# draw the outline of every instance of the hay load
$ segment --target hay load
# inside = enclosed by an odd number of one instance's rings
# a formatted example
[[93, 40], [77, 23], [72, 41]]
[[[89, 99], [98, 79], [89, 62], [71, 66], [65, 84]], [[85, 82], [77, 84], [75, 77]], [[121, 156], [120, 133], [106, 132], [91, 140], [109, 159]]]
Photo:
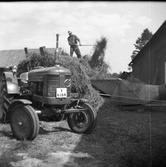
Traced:
[[[104, 100], [100, 96], [98, 92], [92, 87], [90, 79], [93, 77], [98, 75], [98, 69], [96, 72], [96, 67], [100, 67], [100, 72], [104, 61], [104, 54], [106, 47], [107, 40], [106, 39], [102, 37], [100, 41], [97, 41], [95, 46], [94, 48], [94, 52], [91, 57], [86, 59], [85, 57], [80, 59], [64, 55], [60, 55], [59, 57], [59, 61], [63, 67], [64, 67], [70, 70], [72, 75], [71, 79], [72, 81], [72, 91], [74, 91], [78, 93], [79, 94], [79, 98], [84, 98], [88, 99], [92, 106], [97, 110], [103, 104]], [[18, 68], [18, 76], [23, 72], [25, 72], [34, 68], [38, 66], [50, 67], [55, 65], [54, 58], [53, 60], [54, 55], [47, 52], [45, 52], [45, 56], [44, 57], [39, 54], [35, 53], [29, 53], [28, 58], [19, 63]]]
[[[83, 59], [81, 63], [77, 58], [72, 58], [68, 56], [60, 56], [60, 62], [62, 66], [70, 70], [72, 75], [71, 77], [72, 83], [72, 91], [76, 92], [79, 94], [79, 98], [83, 98], [88, 99], [91, 104], [96, 110], [102, 105], [103, 101], [103, 100], [98, 93], [98, 92], [95, 91], [91, 85], [90, 78], [87, 73], [88, 72], [92, 71], [88, 65], [84, 66], [84, 64], [89, 63], [84, 61]], [[18, 76], [23, 72], [29, 71], [28, 70], [28, 68], [31, 69], [38, 66], [38, 65], [46, 67], [50, 67], [55, 65], [53, 59], [50, 57], [45, 59], [41, 58], [41, 56], [35, 53], [31, 53], [28, 58], [22, 61], [18, 66]]]
[[92, 79], [106, 79], [110, 77], [109, 71], [110, 67], [104, 60], [106, 48], [107, 48], [107, 40], [108, 42], [107, 38], [103, 37], [101, 37], [101, 39], [99, 41], [97, 40], [93, 48], [93, 53], [90, 60], [88, 62], [90, 66], [95, 72], [92, 77]]
[[104, 62], [105, 51], [107, 46], [107, 39], [105, 37], [101, 37], [100, 41], [97, 40], [93, 48], [94, 51], [89, 62], [90, 65], [93, 69], [98, 68], [102, 66]]
[[61, 57], [60, 61], [61, 61], [64, 67], [69, 69], [71, 71], [72, 75], [71, 80], [72, 78], [72, 87], [74, 90], [72, 91], [75, 91], [79, 93], [80, 97], [88, 99], [92, 106], [97, 109], [102, 105], [103, 101], [103, 100], [100, 96], [98, 92], [92, 87], [89, 75], [90, 75], [95, 72], [88, 66], [88, 62], [86, 62], [86, 60], [79, 61], [77, 58], [66, 57], [64, 60], [64, 57]]

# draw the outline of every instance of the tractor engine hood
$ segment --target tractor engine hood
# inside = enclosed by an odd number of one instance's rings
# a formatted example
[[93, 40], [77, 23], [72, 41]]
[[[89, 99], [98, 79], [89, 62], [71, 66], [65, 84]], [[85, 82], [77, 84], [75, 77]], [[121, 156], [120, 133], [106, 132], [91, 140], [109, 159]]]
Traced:
[[46, 75], [57, 75], [55, 76], [59, 75], [57, 76], [61, 75], [65, 75], [66, 77], [66, 75], [70, 77], [71, 75], [71, 74], [70, 70], [67, 69], [61, 66], [57, 65], [53, 67], [51, 67], [36, 69], [32, 70], [28, 72], [28, 80], [31, 81], [39, 82], [43, 81], [43, 76]]

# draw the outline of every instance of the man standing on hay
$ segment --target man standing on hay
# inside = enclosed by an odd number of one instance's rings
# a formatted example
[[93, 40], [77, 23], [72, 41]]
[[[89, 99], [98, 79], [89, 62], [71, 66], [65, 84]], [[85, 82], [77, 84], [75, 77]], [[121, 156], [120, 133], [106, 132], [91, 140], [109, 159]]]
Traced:
[[71, 33], [73, 32], [69, 31], [68, 30], [69, 37], [67, 39], [70, 46], [70, 56], [73, 57], [73, 55], [74, 51], [77, 56], [77, 58], [81, 58], [81, 53], [77, 44], [78, 41], [80, 46], [81, 46], [81, 42], [80, 39], [75, 35]]

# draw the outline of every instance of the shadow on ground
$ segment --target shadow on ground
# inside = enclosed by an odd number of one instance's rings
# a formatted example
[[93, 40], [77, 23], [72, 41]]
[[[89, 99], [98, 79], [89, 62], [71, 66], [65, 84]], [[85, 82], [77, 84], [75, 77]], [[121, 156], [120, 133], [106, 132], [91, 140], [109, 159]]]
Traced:
[[[140, 112], [136, 111], [125, 111], [117, 109], [110, 105], [109, 101], [106, 101], [103, 105], [98, 112], [98, 122], [95, 130], [91, 134], [87, 135], [82, 135], [81, 139], [73, 151], [74, 152], [81, 152], [87, 154], [88, 156], [83, 158], [80, 162], [80, 158], [75, 158], [73, 163], [77, 166], [102, 167], [144, 167], [165, 167], [166, 165], [166, 127], [166, 115], [165, 111], [151, 110], [147, 110]], [[70, 164], [66, 163], [64, 166], [68, 166]]]

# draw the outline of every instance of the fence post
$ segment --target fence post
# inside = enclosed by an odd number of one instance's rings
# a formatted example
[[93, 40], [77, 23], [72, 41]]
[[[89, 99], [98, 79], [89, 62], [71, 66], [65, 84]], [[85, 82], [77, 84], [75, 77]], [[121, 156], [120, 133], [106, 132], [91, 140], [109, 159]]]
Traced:
[[26, 46], [24, 49], [26, 57], [28, 57], [29, 52], [28, 54], [28, 48]]
[[39, 48], [41, 56], [45, 57], [45, 46]]

